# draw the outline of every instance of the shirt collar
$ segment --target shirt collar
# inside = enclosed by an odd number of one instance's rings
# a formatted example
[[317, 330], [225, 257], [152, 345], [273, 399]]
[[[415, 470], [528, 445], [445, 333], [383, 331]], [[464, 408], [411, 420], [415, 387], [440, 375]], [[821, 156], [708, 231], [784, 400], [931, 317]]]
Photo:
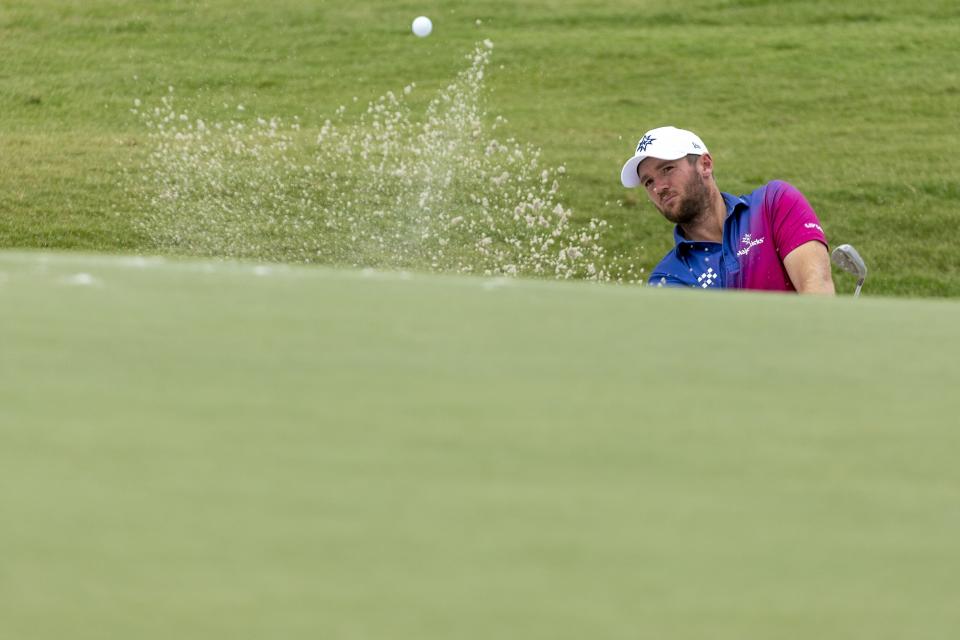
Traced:
[[[727, 212], [727, 219], [740, 207], [748, 207], [750, 202], [744, 197], [739, 197], [721, 191], [721, 193]], [[676, 225], [674, 228], [675, 245], [688, 244], [693, 244], [697, 241], [691, 241], [681, 235], [680, 225]]]

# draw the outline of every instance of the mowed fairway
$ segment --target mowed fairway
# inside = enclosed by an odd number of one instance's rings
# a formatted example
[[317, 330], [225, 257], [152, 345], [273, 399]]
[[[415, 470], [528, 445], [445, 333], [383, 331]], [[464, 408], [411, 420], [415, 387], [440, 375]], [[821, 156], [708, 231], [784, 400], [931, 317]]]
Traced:
[[0, 549], [0, 634], [5, 638], [392, 638], [713, 638], [951, 638], [960, 626], [960, 483], [956, 343], [960, 305], [948, 302], [705, 294], [572, 284], [377, 274], [283, 267], [0, 252]]

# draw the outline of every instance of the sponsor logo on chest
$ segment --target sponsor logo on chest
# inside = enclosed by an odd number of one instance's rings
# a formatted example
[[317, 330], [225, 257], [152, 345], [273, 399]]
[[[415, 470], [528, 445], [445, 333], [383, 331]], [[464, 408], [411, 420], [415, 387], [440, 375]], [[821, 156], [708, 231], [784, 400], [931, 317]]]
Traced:
[[744, 234], [740, 241], [742, 248], [737, 251], [737, 256], [743, 256], [748, 255], [751, 249], [756, 246], [763, 244], [766, 238], [762, 237], [754, 239], [751, 234]]
[[715, 281], [719, 278], [719, 274], [715, 272], [712, 268], [708, 268], [708, 270], [700, 275], [697, 280], [698, 285], [702, 288], [707, 288], [713, 285]]

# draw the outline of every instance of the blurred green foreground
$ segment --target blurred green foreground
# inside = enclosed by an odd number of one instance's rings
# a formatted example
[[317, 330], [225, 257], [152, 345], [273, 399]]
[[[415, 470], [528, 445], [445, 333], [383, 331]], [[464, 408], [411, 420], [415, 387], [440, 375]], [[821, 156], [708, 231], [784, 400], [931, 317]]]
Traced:
[[960, 303], [699, 293], [608, 286], [377, 274], [270, 266], [0, 252], [0, 636], [7, 638], [287, 638], [543, 638], [713, 638], [949, 638], [960, 626], [960, 490], [956, 342]]

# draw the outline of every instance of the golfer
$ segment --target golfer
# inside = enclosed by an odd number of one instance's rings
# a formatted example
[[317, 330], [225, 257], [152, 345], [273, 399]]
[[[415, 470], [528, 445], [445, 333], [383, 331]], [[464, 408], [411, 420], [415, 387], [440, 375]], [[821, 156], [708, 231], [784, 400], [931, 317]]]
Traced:
[[621, 182], [628, 188], [642, 186], [654, 205], [666, 219], [674, 223], [675, 246], [654, 269], [648, 279], [649, 285], [704, 288], [732, 288], [826, 294], [834, 295], [827, 241], [813, 208], [796, 188], [783, 181], [773, 181], [747, 195], [736, 196], [720, 191], [714, 179], [712, 158], [702, 140], [694, 133], [673, 127], [662, 127], [648, 131], [640, 140], [635, 153], [622, 167]]

